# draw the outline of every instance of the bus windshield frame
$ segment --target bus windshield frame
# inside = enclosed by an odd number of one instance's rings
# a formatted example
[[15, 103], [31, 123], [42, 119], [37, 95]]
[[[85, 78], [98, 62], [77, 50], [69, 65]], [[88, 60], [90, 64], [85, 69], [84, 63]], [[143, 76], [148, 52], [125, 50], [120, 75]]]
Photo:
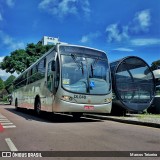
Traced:
[[107, 56], [104, 52], [88, 48], [81, 47], [77, 46], [60, 46], [59, 49], [60, 56], [61, 62], [61, 87], [66, 91], [78, 94], [97, 95], [105, 95], [110, 93], [111, 91], [111, 81], [110, 70], [108, 62]]

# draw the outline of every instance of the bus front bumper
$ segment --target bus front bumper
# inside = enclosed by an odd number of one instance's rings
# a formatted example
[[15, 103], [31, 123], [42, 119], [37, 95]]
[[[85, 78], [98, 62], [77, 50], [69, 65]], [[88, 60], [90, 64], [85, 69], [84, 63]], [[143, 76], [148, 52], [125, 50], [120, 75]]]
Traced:
[[76, 112], [91, 113], [109, 113], [111, 112], [111, 108], [112, 104], [110, 101], [110, 103], [100, 104], [85, 104], [73, 103], [61, 100], [58, 100], [58, 102], [55, 102], [53, 106], [53, 112]]

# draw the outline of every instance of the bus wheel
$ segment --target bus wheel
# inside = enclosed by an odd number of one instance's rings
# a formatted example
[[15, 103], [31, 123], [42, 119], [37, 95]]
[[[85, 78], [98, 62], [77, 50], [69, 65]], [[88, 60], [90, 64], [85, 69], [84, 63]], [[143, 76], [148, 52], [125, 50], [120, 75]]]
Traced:
[[35, 111], [38, 116], [42, 115], [41, 114], [41, 104], [39, 100], [38, 100], [35, 105]]
[[18, 104], [18, 100], [16, 98], [15, 103], [15, 108], [18, 112], [19, 109]]
[[74, 119], [75, 120], [79, 120], [83, 114], [84, 113], [77, 112], [79, 113], [72, 113], [72, 115]]

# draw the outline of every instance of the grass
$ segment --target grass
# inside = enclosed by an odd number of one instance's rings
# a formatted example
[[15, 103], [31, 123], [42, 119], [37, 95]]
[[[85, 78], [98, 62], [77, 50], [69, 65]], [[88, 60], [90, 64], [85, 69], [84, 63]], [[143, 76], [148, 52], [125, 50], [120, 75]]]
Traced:
[[141, 119], [150, 118], [160, 118], [160, 114], [152, 114], [147, 113], [143, 114], [137, 114], [136, 117]]

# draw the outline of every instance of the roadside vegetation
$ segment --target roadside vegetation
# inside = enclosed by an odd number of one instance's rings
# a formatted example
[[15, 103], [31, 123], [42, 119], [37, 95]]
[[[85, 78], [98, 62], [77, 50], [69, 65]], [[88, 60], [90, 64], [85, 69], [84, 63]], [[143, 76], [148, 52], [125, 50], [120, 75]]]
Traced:
[[1, 77], [0, 78], [0, 102], [5, 102], [6, 104], [8, 97], [8, 95], [11, 94], [12, 90], [13, 90], [13, 86], [12, 83], [16, 77], [12, 75], [8, 77], [7, 80], [3, 81]]
[[160, 118], [160, 114], [156, 114], [146, 113], [144, 114], [140, 114], [136, 115], [137, 117], [141, 119], [150, 118]]

